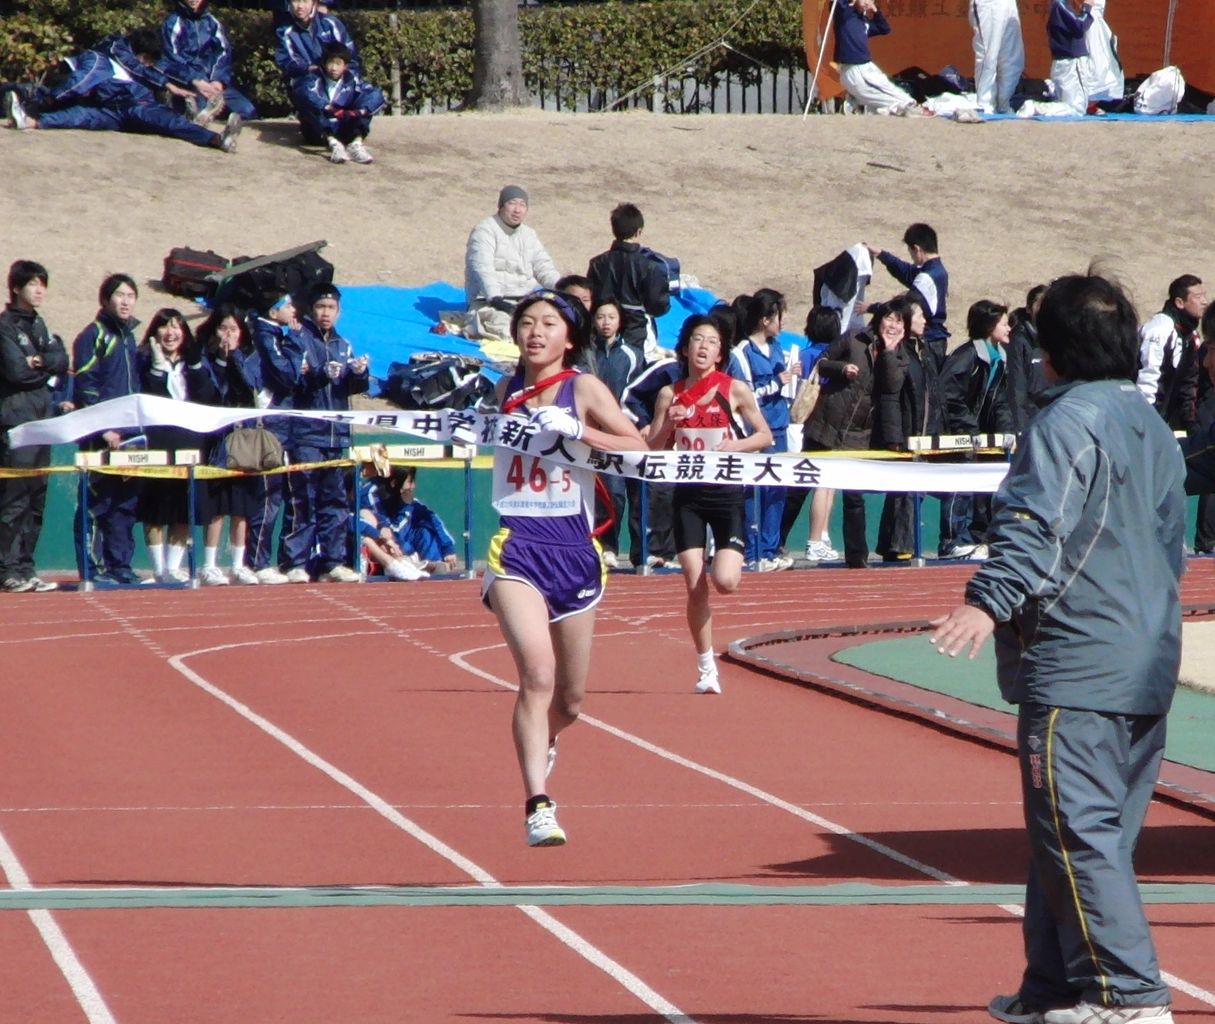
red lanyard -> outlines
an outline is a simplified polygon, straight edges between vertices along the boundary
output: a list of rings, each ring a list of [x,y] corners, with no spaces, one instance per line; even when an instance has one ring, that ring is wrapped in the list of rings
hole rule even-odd
[[[529,400],[549,387],[573,376],[579,372],[571,368],[566,368],[523,389],[508,397],[503,399],[501,410],[504,414],[513,412]]]

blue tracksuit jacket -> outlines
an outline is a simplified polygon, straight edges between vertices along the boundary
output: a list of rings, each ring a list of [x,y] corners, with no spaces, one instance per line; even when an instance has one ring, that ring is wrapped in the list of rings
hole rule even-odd
[[[316,71],[308,72],[293,83],[292,92],[298,107],[309,109],[321,117],[330,116],[342,111],[365,111],[369,115],[379,112],[387,103],[381,90],[367,82],[356,72],[349,70],[337,83],[333,83],[323,72]]]
[[[319,65],[321,55],[325,47],[332,43],[339,43],[345,46],[350,56],[350,69],[357,73],[360,69],[357,54],[357,49],[349,32],[340,20],[330,15],[317,14],[306,27],[294,21],[277,28],[277,41],[274,58],[277,66],[289,80],[295,80],[310,71],[320,70]]]
[[[934,256],[920,266],[900,259],[888,252],[883,251],[879,260],[895,278],[906,287],[913,290],[923,299],[927,320],[923,337],[925,341],[946,341],[951,334],[945,326],[947,311],[948,274],[939,256]]]
[[[369,385],[369,372],[355,373],[348,365],[354,354],[351,344],[334,330],[326,338],[311,320],[305,320],[300,331],[287,336],[286,347],[294,349],[293,362],[298,368],[295,384],[293,407],[297,409],[322,410],[348,410],[350,395],[367,392]],[[331,421],[294,419],[291,436],[293,444],[323,448],[341,448],[350,445],[351,434],[350,426]],[[340,377],[335,381],[327,373],[326,364],[331,361],[341,363]]]
[[[789,410],[783,394],[783,388],[778,375],[786,370],[782,348],[777,340],[769,341],[767,355],[749,339],[745,339],[731,351],[728,371],[731,377],[745,381],[754,391],[760,410],[773,433],[780,449],[777,434],[786,430],[789,423]]]
[[[1047,25],[1048,43],[1053,59],[1064,59],[1081,58],[1089,56],[1086,40],[1086,33],[1093,20],[1088,3],[1082,6],[1082,15],[1077,15],[1065,0],[1053,0],[1048,17]]]
[[[870,37],[890,34],[890,25],[879,9],[870,20],[864,17],[844,0],[840,0],[835,9],[834,20],[835,43],[834,59],[837,64],[846,65],[866,64],[872,60],[868,41]]]
[[[179,8],[166,16],[161,28],[163,51],[158,67],[177,84],[188,86],[197,79],[228,84],[232,82],[231,46],[226,33],[218,19],[204,9],[195,17],[186,8]]]
[[[169,80],[164,71],[155,65],[146,65],[140,61],[123,35],[116,33],[106,37],[91,49],[116,62],[135,80],[152,92],[163,89],[167,86]]]
[[[386,526],[392,530],[398,544],[405,554],[416,554],[428,561],[439,561],[455,552],[455,541],[439,516],[420,500],[405,504],[381,482],[374,479],[364,479],[360,485],[360,507],[369,510],[376,518],[376,529],[364,522],[360,524],[361,535],[377,539],[379,530]]]
[[[267,409],[289,409],[295,407],[296,383],[299,377],[303,349],[294,341],[299,332],[263,317],[255,317],[250,323],[257,363],[260,370],[261,386],[268,401]],[[267,416],[264,422],[265,427],[273,432],[285,446],[291,438],[291,422],[290,418]]]

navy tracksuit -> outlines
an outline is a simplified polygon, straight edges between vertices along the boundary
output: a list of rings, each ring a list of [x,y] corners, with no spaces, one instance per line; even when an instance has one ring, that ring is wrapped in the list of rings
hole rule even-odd
[[[764,453],[787,452],[787,430],[789,422],[789,408],[779,376],[786,368],[779,339],[768,339],[767,355],[750,339],[746,339],[731,352],[729,367],[730,375],[747,383],[754,391],[759,408],[772,433],[773,443]],[[784,508],[786,488],[777,486],[747,487],[745,503],[745,519],[748,527],[746,557],[747,562],[776,558],[780,551],[780,527]]]
[[[159,66],[168,77],[181,86],[191,88],[195,80],[224,83],[224,101],[227,109],[246,119],[256,117],[256,111],[252,103],[232,85],[231,45],[221,23],[204,8],[196,14],[180,2],[177,9],[166,16],[161,29],[163,50]]]
[[[176,138],[201,146],[212,146],[215,135],[203,126],[198,125],[157,101],[148,87],[127,68],[119,44],[111,37],[97,48],[66,59],[70,73],[48,86],[39,87],[34,94],[34,105],[38,113],[38,127],[44,129],[112,130],[161,135]],[[128,54],[131,49],[118,37]],[[101,52],[102,45],[112,53]]]
[[[140,485],[139,478],[91,472],[87,484],[87,509],[78,503],[75,533],[77,564],[82,579],[90,579],[102,571],[108,574],[130,574],[134,548],[134,528]],[[136,319],[120,323],[108,311],[101,311],[93,323],[83,330],[73,343],[74,399],[77,407],[83,408],[140,391],[135,339]],[[106,444],[99,436],[82,441],[81,447],[87,450],[105,449]],[[119,434],[134,435],[133,429]]]
[[[334,137],[343,143],[368,136],[372,116],[384,108],[386,101],[381,90],[363,80],[357,72],[348,70],[339,81],[333,82],[322,72],[309,72],[295,81],[290,92],[305,134],[322,138]]]
[[[296,333],[273,321],[259,317],[251,321],[251,332],[254,343],[254,355],[242,357],[240,378],[249,389],[249,397],[260,394],[268,410],[294,407],[295,390],[294,383],[299,371],[298,347],[288,344],[288,339]],[[270,566],[274,530],[283,507],[283,475],[261,476],[260,499],[248,515],[246,558],[250,566],[256,571]],[[290,447],[291,427],[288,418],[267,416],[262,424],[277,437],[287,451]]]
[[[288,473],[285,486],[287,506],[277,555],[281,569],[306,567],[314,576],[346,562],[349,521],[346,471],[337,466]],[[369,384],[368,372],[354,373],[349,364],[354,355],[349,342],[333,330],[326,337],[307,319],[299,331],[285,333],[281,346],[269,349],[269,358],[264,368],[273,391],[291,386],[291,406],[296,409],[349,410],[349,395],[366,392]],[[293,465],[343,459],[351,438],[349,426],[330,421],[292,419],[286,447]],[[334,380],[326,369],[328,363],[341,365]]]

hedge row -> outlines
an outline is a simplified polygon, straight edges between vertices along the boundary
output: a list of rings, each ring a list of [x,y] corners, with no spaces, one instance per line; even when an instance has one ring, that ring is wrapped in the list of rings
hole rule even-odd
[[[559,91],[564,105],[572,105],[574,97],[601,90],[619,93],[647,85],[656,73],[672,68],[704,80],[724,70],[745,76],[758,72],[757,64],[799,64],[803,59],[800,0],[766,0],[752,7],[752,0],[659,0],[655,2],[609,2],[527,8],[519,12],[525,78],[533,93]],[[388,12],[349,12],[343,17],[358,43],[366,76],[387,90],[394,61],[400,66],[403,111],[416,113],[430,104],[440,109],[456,103],[471,87],[473,21],[469,8],[401,11],[394,26]],[[159,23],[166,8],[160,0],[112,0],[105,5],[68,0],[30,0],[23,12],[0,22],[0,80],[29,81],[68,54],[88,47],[108,33]],[[233,42],[239,83],[266,115],[282,114],[288,109],[281,79],[273,62],[273,33],[269,12],[218,10]],[[684,59],[724,35],[735,52],[719,46],[690,61]]]

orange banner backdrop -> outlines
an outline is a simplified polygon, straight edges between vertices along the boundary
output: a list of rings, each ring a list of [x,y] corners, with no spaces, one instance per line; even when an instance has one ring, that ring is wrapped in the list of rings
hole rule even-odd
[[[1209,92],[1215,92],[1215,0],[1108,0],[1105,18],[1118,38],[1120,56],[1128,77],[1152,72],[1166,64],[1166,36],[1172,7],[1173,26],[1167,62],[1178,65],[1187,81]],[[972,34],[968,18],[969,0],[881,0],[881,7],[892,27],[892,34],[871,40],[874,61],[890,75],[914,65],[934,74],[951,63],[967,76],[974,75]],[[805,46],[812,71],[820,48],[819,30],[825,28],[829,36],[819,85],[822,95],[829,97],[841,94],[837,73],[831,66],[834,41],[827,19],[832,0],[803,0],[803,29]],[[1026,75],[1048,78],[1050,61],[1046,40],[1047,0],[1019,0],[1027,60]]]

